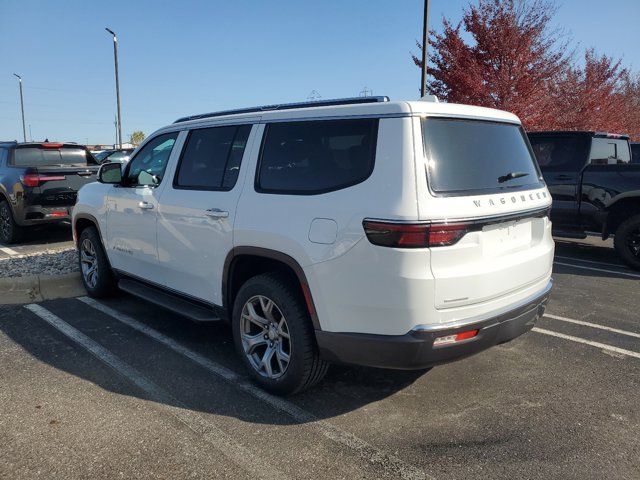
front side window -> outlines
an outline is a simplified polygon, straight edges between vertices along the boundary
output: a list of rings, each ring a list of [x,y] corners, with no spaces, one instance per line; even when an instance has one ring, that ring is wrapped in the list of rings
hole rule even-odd
[[[631,159],[629,144],[626,139],[600,138],[595,137],[592,141],[590,157],[590,164],[595,165],[624,164],[630,163]]]
[[[148,142],[135,156],[129,163],[125,179],[127,186],[151,186],[160,185],[171,153],[179,132],[172,132],[157,136]]]
[[[225,126],[199,129],[190,131],[179,165],[174,184],[175,188],[214,190],[230,190],[235,186],[238,176],[240,165],[252,125],[241,125],[239,126]]]
[[[261,192],[296,194],[315,194],[333,191],[360,183],[370,176],[374,165],[378,125],[378,119],[358,119],[356,120],[332,120],[274,123],[266,126],[256,183],[256,189]]]
[[[588,137],[581,135],[570,135],[566,136],[558,135],[532,135],[529,138],[538,163],[543,171],[579,171],[584,165],[588,147]]]
[[[439,118],[425,118],[423,122],[423,136],[427,162],[426,166],[430,187],[434,192],[455,195],[474,191],[487,193],[528,186],[540,186],[539,173],[532,154],[528,146],[524,132],[519,125],[486,121]]]

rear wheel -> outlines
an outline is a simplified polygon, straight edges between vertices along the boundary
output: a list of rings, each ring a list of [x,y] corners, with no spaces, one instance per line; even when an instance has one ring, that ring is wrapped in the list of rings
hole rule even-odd
[[[93,297],[105,297],[112,293],[115,289],[116,285],[116,281],[107,259],[98,233],[95,227],[88,227],[82,231],[78,240],[79,244],[78,252],[82,281],[89,295]]]
[[[321,359],[315,342],[312,324],[307,310],[296,288],[286,276],[276,273],[255,276],[242,285],[234,303],[232,323],[235,346],[254,381],[266,390],[279,395],[287,395],[299,392],[310,387],[320,381],[328,371],[328,364]]]
[[[7,244],[15,243],[20,240],[23,232],[21,227],[15,222],[11,208],[9,204],[5,199],[0,202],[0,242]]]
[[[632,268],[640,270],[640,214],[631,217],[620,224],[615,233],[614,244],[616,251],[623,261]]]

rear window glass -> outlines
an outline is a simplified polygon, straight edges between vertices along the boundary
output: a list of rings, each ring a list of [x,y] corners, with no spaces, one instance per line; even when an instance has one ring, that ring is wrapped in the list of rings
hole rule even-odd
[[[58,149],[48,149],[33,147],[27,147],[25,148],[15,148],[13,156],[13,165],[20,166],[61,165],[92,165],[96,163],[94,159],[86,150],[81,148],[65,147]]]
[[[527,144],[524,132],[520,126],[504,123],[451,119],[428,118],[423,120],[423,133],[427,162],[427,169],[430,187],[434,192],[454,194],[458,192],[479,191],[493,191],[540,184],[539,175],[534,159]]]
[[[236,183],[238,176],[241,161],[252,125],[243,125],[241,126],[228,126],[199,129],[190,132],[180,163],[174,187],[185,188],[219,190],[231,190]]]
[[[594,165],[623,164],[629,163],[631,159],[629,145],[627,140],[607,138],[593,138],[591,148],[590,159],[590,163]]]
[[[267,125],[264,138],[257,181],[258,191],[296,194],[312,194],[328,192],[354,185],[363,181],[371,174],[374,164],[378,123],[378,119],[360,119],[356,120],[331,120],[276,123]]]

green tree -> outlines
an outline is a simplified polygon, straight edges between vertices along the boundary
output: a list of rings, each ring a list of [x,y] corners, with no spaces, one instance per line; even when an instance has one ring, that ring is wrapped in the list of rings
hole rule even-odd
[[[143,142],[146,136],[144,132],[142,131],[134,131],[134,132],[130,134],[130,138],[129,141],[131,144],[138,145]]]

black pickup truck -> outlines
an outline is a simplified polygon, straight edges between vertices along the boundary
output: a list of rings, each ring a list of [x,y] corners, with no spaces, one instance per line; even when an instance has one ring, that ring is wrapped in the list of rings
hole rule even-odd
[[[14,243],[19,240],[24,228],[35,225],[69,220],[71,207],[75,204],[77,192],[84,184],[95,181],[99,166],[89,151],[83,146],[71,143],[34,143],[0,142],[0,243]]]
[[[553,199],[551,215],[554,235],[562,237],[584,238],[589,234],[595,233],[605,239],[614,234],[615,248],[622,260],[633,268],[640,269],[640,164],[631,163],[631,153],[628,136],[598,132],[553,131],[549,132],[529,132],[529,138],[544,178]]]

